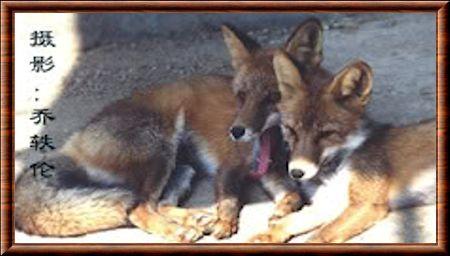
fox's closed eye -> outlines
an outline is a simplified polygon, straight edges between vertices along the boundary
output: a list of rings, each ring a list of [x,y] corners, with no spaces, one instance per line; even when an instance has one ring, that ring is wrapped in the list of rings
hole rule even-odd
[[[318,135],[317,139],[322,145],[327,147],[331,145],[336,144],[343,143],[343,136],[342,138],[339,134],[339,131],[334,129],[328,129],[326,130],[322,130]]]
[[[238,99],[241,101],[245,101],[246,94],[244,93],[246,92],[240,91],[239,91],[237,95]]]
[[[324,130],[322,131],[321,131],[319,136],[320,138],[324,138],[329,137],[337,133],[337,131],[335,130]]]
[[[295,140],[295,141],[297,140],[297,136],[295,130],[291,127],[287,125],[282,125],[282,131],[285,136],[288,140]]]
[[[245,92],[241,91],[239,91],[236,96],[237,96],[238,102],[241,107],[244,103],[246,98],[246,96]]]

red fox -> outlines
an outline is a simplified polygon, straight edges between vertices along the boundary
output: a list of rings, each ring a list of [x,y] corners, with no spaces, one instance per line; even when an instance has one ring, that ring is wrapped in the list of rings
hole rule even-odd
[[[309,84],[286,54],[280,51],[274,56],[274,66],[282,96],[278,108],[281,114],[281,120],[284,138],[288,142],[290,150],[290,158],[288,166],[290,176],[301,183],[300,187],[304,193],[305,199],[311,201],[311,206],[306,207],[277,221],[267,231],[252,238],[251,242],[284,242],[296,235],[319,229],[308,242],[323,243],[335,243],[344,242],[367,229],[386,216],[389,210],[421,204],[436,203],[436,132],[435,119],[400,127],[394,127],[371,121],[364,113],[371,94],[373,75],[370,66],[361,60],[354,61],[332,77],[324,77]]]
[[[293,211],[301,206],[302,202],[295,186],[290,183],[283,173],[286,168],[286,158],[279,125],[279,115],[276,109],[276,105],[280,99],[280,93],[278,89],[272,62],[274,49],[263,49],[250,39],[235,33],[226,27],[222,27],[226,45],[230,53],[235,75],[231,83],[232,90],[236,98],[238,110],[230,128],[230,137],[239,144],[251,143],[253,147],[253,154],[260,156],[252,158],[259,163],[253,176],[260,176],[263,187],[272,195],[276,202],[275,212],[269,220],[275,220]],[[297,60],[308,79],[312,79],[317,76],[326,75],[327,71],[320,67],[323,55],[323,30],[321,22],[314,17],[303,22],[288,39],[283,48]],[[223,193],[224,200],[218,202],[218,219],[232,220],[224,223],[231,223],[235,230],[239,205],[239,190],[229,190]],[[224,180],[232,180],[235,187],[239,188],[243,186],[235,186],[243,181],[232,172],[224,172]],[[271,171],[267,172],[269,165]]]
[[[216,238],[226,237],[236,232],[239,207],[239,195],[243,186],[242,181],[252,168],[259,174],[267,173],[261,181],[276,200],[275,220],[301,207],[302,201],[286,171],[286,159],[278,126],[266,127],[264,131],[268,136],[261,139],[261,144],[270,146],[258,146],[260,141],[237,143],[230,139],[229,131],[236,117],[241,95],[235,96],[231,84],[245,83],[248,89],[274,91],[273,95],[261,98],[260,103],[269,102],[263,115],[255,110],[253,122],[264,123],[278,98],[276,91],[277,85],[271,61],[273,50],[259,49],[247,50],[234,32],[227,27],[223,27],[224,36],[233,57],[233,67],[244,68],[236,62],[242,55],[235,55],[235,50],[245,51],[246,60],[254,66],[246,66],[246,73],[238,72],[235,78],[223,76],[209,76],[195,77],[170,84],[155,86],[108,105],[90,120],[87,125],[71,136],[60,151],[47,159],[58,168],[51,178],[33,177],[32,173],[25,170],[17,181],[15,189],[15,227],[28,233],[49,236],[72,236],[132,224],[146,231],[161,235],[170,240],[190,243],[200,238],[208,228]],[[198,209],[183,209],[175,206],[195,173],[197,167],[216,174],[217,217]],[[316,19],[303,22],[288,40],[286,50],[297,56],[307,70],[312,64],[318,66],[321,55],[321,25]]]

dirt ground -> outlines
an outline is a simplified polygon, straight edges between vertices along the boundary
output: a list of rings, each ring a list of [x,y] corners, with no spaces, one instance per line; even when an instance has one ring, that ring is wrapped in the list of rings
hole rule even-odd
[[[75,131],[85,124],[94,114],[111,101],[127,96],[135,89],[146,88],[154,84],[171,81],[194,74],[232,74],[229,57],[218,27],[211,26],[190,35],[173,33],[169,36],[143,38],[130,42],[98,44],[78,52],[76,63],[62,82],[62,91],[52,102],[50,107],[58,121],[39,132],[53,135],[57,148]],[[382,15],[368,15],[322,16],[325,24],[324,66],[336,72],[350,59],[359,58],[368,62],[373,68],[375,77],[372,100],[369,106],[369,116],[378,121],[402,124],[434,117],[436,113],[436,73],[435,14],[386,14]],[[390,213],[388,217],[366,232],[354,238],[349,242],[436,242],[436,206],[432,205]],[[123,228],[72,238],[43,238],[16,231],[16,242],[95,242],[121,242],[142,243],[165,242],[158,237],[133,228]],[[239,233],[229,239],[220,242],[245,242],[248,237],[265,228],[272,204],[260,189],[255,188],[254,195],[263,201],[247,205],[242,210]],[[265,46],[280,46],[295,26],[262,26],[255,24],[248,26],[247,33]],[[203,180],[195,188],[186,205],[206,205],[214,201],[211,180]],[[22,166],[26,166],[41,157],[24,147],[16,147],[16,177]],[[21,111],[16,112],[16,127],[27,120],[32,106],[28,100],[15,100]],[[292,239],[292,242],[303,242],[307,235]],[[210,237],[205,237],[199,242],[218,242]],[[25,138],[27,134],[17,134],[16,141]],[[20,92],[22,85],[16,84],[16,94]]]

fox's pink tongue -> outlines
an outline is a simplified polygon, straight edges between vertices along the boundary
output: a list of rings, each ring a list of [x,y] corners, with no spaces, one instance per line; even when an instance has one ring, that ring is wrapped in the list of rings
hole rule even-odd
[[[250,175],[254,178],[259,178],[263,176],[268,170],[269,165],[271,161],[270,157],[271,153],[271,137],[269,132],[265,132],[261,135],[260,140],[260,151],[256,161],[257,161],[257,169],[251,172]]]

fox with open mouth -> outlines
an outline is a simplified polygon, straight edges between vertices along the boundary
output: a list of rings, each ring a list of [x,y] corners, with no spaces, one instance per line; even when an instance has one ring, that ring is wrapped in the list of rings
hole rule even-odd
[[[61,150],[48,158],[57,168],[52,178],[35,177],[26,170],[18,177],[15,188],[15,224],[17,228],[31,234],[47,236],[73,236],[132,224],[148,232],[160,235],[169,240],[181,242],[194,242],[207,232],[211,232],[216,238],[228,237],[237,231],[241,191],[246,187],[244,181],[249,172],[261,178],[262,184],[277,202],[272,219],[280,218],[298,209],[303,203],[293,181],[288,176],[286,170],[286,158],[274,106],[280,98],[272,62],[274,50],[246,45],[236,32],[227,27],[223,27],[224,38],[232,57],[232,64],[236,72],[235,76],[196,76],[172,83],[154,86],[107,105],[84,126],[67,140]],[[312,18],[302,23],[289,38],[284,48],[301,63],[308,74],[320,69],[319,65],[322,57],[322,26],[318,20]],[[178,207],[178,200],[189,187],[197,168],[214,173],[216,180],[216,212],[213,216],[200,209],[186,209]]]

